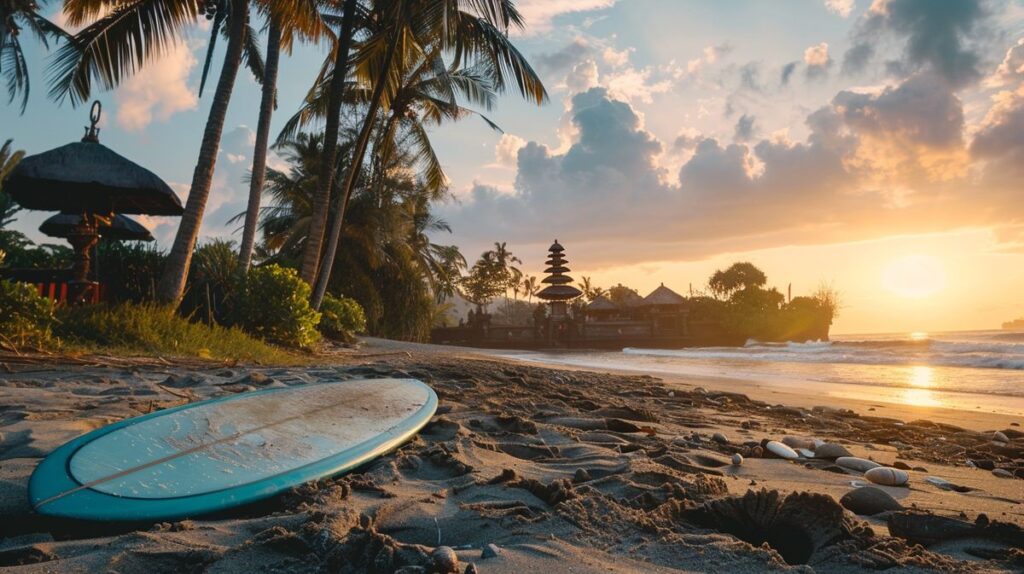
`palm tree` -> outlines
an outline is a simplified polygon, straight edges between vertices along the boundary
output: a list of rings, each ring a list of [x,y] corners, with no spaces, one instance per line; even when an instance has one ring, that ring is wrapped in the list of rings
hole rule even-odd
[[[532,303],[532,297],[535,296],[539,289],[540,284],[535,276],[528,276],[523,279],[522,284],[522,291],[528,298],[528,303]]]
[[[10,173],[25,154],[23,150],[12,151],[11,145],[13,141],[8,138],[0,148],[0,230],[14,221],[14,214],[21,209],[16,205],[11,197],[3,192],[2,185],[4,180]]]
[[[520,94],[540,104],[548,98],[539,78],[508,38],[507,33],[510,27],[523,27],[522,19],[511,0],[479,0],[467,3],[459,0],[438,0],[433,2],[415,3],[408,0],[381,0],[374,5],[370,21],[381,25],[361,47],[357,73],[373,86],[369,107],[342,187],[326,251],[319,272],[319,283],[314,291],[313,304],[317,306],[330,276],[348,200],[354,188],[379,107],[389,105],[401,81],[402,62],[408,62],[434,50],[453,53],[453,69],[480,67],[498,92],[504,91],[507,76],[516,81]],[[387,94],[388,102],[380,101]]]
[[[21,30],[29,29],[48,50],[50,39],[57,40],[68,39],[69,35],[64,30],[41,15],[39,10],[49,2],[42,0],[41,4],[35,0],[1,0],[0,5],[0,74],[5,78],[10,104],[21,94],[21,113],[26,109],[30,92],[30,84],[27,65],[20,39]]]

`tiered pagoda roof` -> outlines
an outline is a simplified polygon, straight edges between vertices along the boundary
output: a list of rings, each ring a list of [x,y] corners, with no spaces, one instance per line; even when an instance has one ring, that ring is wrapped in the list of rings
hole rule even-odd
[[[583,292],[571,285],[573,278],[565,274],[571,270],[564,265],[568,262],[563,255],[564,249],[556,240],[549,249],[549,257],[546,263],[549,267],[544,271],[549,275],[543,279],[541,283],[549,285],[536,294],[538,298],[548,301],[565,301],[579,297]]]

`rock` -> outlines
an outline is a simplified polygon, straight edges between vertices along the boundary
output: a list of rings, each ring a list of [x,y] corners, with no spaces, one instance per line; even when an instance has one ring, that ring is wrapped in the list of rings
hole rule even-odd
[[[844,495],[839,501],[842,506],[858,515],[867,516],[872,516],[881,512],[902,510],[902,505],[886,492],[876,487],[867,486],[861,488],[857,488]]]
[[[766,450],[779,458],[790,460],[795,460],[800,456],[791,448],[785,444],[775,441],[768,441],[765,447]]]
[[[811,459],[809,458],[814,458],[814,451],[804,448],[797,448],[796,451],[801,457]]]
[[[866,459],[855,457],[840,457],[835,460],[837,465],[849,469],[864,472],[882,466],[877,463]]]
[[[814,457],[821,459],[836,459],[842,457],[852,457],[853,455],[846,448],[841,445],[833,443],[824,443],[814,449]]]
[[[717,443],[722,444],[729,444],[730,442],[728,437],[722,433],[717,432],[712,435],[711,440]]]
[[[743,463],[743,456],[738,453],[734,453],[731,460],[734,466],[741,466]]]
[[[794,449],[801,448],[814,450],[814,444],[812,439],[800,437],[785,436],[782,440],[782,443]]]
[[[905,471],[889,467],[878,467],[867,470],[864,477],[872,483],[888,486],[902,486],[906,485],[909,479],[909,475]]]
[[[588,471],[582,468],[578,468],[575,473],[573,480],[574,483],[578,484],[590,481],[592,478]]]
[[[459,559],[455,552],[451,547],[445,546],[438,546],[431,554],[435,569],[439,573],[443,574],[458,573]]]
[[[969,459],[969,462],[973,464],[976,467],[985,470],[991,471],[995,469],[995,462],[991,460],[985,459]]]
[[[479,574],[479,570],[477,568],[475,564],[471,563],[469,564],[468,564],[464,572],[464,574]]]
[[[913,469],[909,465],[904,462],[897,460],[892,464],[893,468],[896,468],[902,470],[911,470]]]
[[[501,553],[500,548],[496,545],[491,543],[484,546],[481,555],[481,559],[487,559],[497,557]]]
[[[584,442],[589,442],[597,444],[614,445],[624,445],[629,444],[627,441],[617,436],[606,433],[596,432],[591,431],[582,433],[579,436],[580,440]]]
[[[1014,474],[1011,472],[1001,468],[997,468],[992,470],[992,474],[998,477],[1003,478],[1014,478]]]
[[[926,546],[940,541],[971,536],[976,533],[975,525],[961,520],[926,514],[922,514],[907,511],[890,514],[887,521],[888,527],[891,535],[902,538],[914,543]]]
[[[674,391],[670,391],[668,394],[669,397],[675,397],[675,393]]]
[[[1008,443],[1010,441],[1006,434],[1002,432],[997,431],[992,434],[992,440],[996,442]]]
[[[751,447],[750,456],[754,458],[759,458],[763,457],[764,453],[764,449],[760,446]]]

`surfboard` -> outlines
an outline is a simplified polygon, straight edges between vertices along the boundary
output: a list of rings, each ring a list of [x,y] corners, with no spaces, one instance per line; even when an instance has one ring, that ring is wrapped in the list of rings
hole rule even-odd
[[[174,520],[210,513],[267,498],[298,485],[349,471],[400,446],[416,434],[436,412],[437,396],[429,386],[415,379],[361,379],[256,391],[179,406],[123,421],[92,431],[56,449],[38,465],[29,481],[29,501],[40,514],[89,520],[124,521]]]

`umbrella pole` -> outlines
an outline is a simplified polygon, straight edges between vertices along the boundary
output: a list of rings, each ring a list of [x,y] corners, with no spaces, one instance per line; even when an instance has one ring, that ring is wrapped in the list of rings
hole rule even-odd
[[[93,214],[83,213],[80,222],[73,228],[67,238],[74,250],[74,255],[72,267],[72,278],[68,286],[68,303],[75,305],[79,305],[91,302],[95,284],[89,280],[89,274],[91,259],[90,253],[92,248],[98,242],[98,235],[96,223]]]

